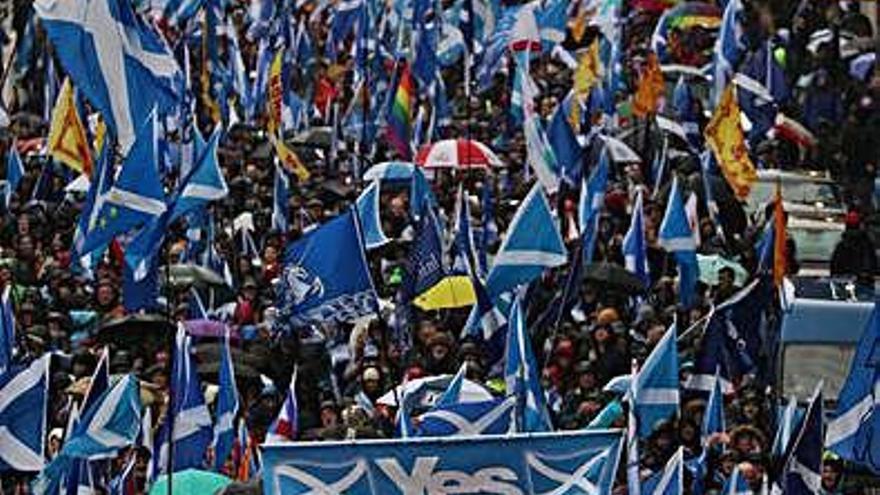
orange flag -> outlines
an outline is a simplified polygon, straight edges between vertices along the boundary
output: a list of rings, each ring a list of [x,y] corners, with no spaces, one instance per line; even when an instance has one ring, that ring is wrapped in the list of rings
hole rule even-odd
[[[641,118],[656,114],[661,100],[665,92],[665,84],[663,76],[657,56],[653,52],[648,55],[647,64],[640,78],[638,87],[633,99],[632,111],[635,116]]]
[[[777,183],[774,211],[774,257],[773,274],[774,286],[779,287],[786,273],[787,262],[786,255],[786,240],[787,242],[785,215],[783,207],[783,203],[781,189],[781,184]]]
[[[729,85],[724,91],[712,117],[704,132],[707,145],[711,149],[722,172],[738,199],[745,199],[748,195],[752,185],[757,179],[756,170],[748,155],[743,132],[740,126],[740,109],[736,101],[733,86]]]
[[[90,175],[92,168],[92,158],[84,126],[79,116],[74,102],[73,87],[69,79],[65,79],[52,112],[51,121],[47,140],[49,155],[75,171]]]

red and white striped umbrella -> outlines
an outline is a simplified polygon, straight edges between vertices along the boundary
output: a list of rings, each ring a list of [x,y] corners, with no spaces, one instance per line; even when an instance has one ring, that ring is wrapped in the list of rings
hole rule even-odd
[[[428,169],[442,168],[467,169],[488,169],[502,166],[501,161],[489,147],[484,144],[474,140],[460,139],[450,139],[440,141],[422,146],[418,152],[415,160],[418,165]]]

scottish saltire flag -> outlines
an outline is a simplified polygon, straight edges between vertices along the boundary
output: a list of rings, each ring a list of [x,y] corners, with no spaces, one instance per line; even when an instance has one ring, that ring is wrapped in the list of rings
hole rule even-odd
[[[439,225],[432,209],[428,208],[417,226],[414,239],[410,248],[407,261],[406,271],[401,289],[402,296],[405,301],[410,301],[437,284],[445,277],[446,271],[443,264],[442,253],[442,243]]]
[[[720,29],[714,50],[713,59],[713,81],[711,101],[715,104],[719,101],[723,91],[727,86],[740,61],[742,54],[746,49],[743,39],[743,26],[740,18],[744,11],[742,0],[729,0],[725,6]]]
[[[326,44],[326,50],[327,54],[331,59],[335,60],[338,47],[342,44],[355,27],[355,25],[361,18],[364,10],[367,8],[365,0],[344,0],[336,4],[333,8],[329,37]]]
[[[15,317],[12,305],[11,292],[11,285],[7,285],[0,297],[0,376],[10,369],[15,353],[16,340],[15,325]]]
[[[487,182],[482,188],[480,200],[481,202],[481,219],[480,240],[478,248],[478,257],[479,271],[480,275],[485,277],[488,273],[489,269],[488,256],[488,246],[498,240],[499,236],[499,231],[495,217],[495,210],[491,184]]]
[[[85,459],[78,459],[71,461],[69,469],[64,474],[64,484],[63,493],[70,495],[76,495],[92,493],[93,485],[91,478],[91,471],[89,468],[89,461]],[[71,437],[79,420],[79,410],[75,404],[73,404],[69,413],[67,426],[64,434],[66,439]]]
[[[459,403],[461,400],[461,394],[467,370],[467,363],[465,362],[460,367],[456,374],[450,382],[443,394],[439,397],[435,403],[435,407],[447,406]]]
[[[640,438],[647,438],[653,431],[657,424],[678,413],[679,404],[679,380],[678,355],[676,342],[677,332],[674,323],[651,352],[632,384],[634,395],[634,409],[638,423],[638,433]]]
[[[722,384],[722,380],[719,367],[716,371],[712,388],[706,406],[701,427],[701,434],[704,444],[711,435],[718,433],[724,433],[726,429],[724,411],[724,400]]]
[[[217,158],[217,150],[222,133],[222,129],[218,126],[212,134],[190,172],[181,184],[179,192],[175,197],[168,222],[172,222],[176,219],[195,211],[206,208],[210,202],[217,201],[226,197],[229,191]]]
[[[551,213],[549,205],[540,183],[536,183],[521,204],[511,222],[488,277],[486,286],[490,296],[496,301],[503,293],[508,292],[519,285],[525,284],[542,274],[545,269],[559,266],[567,263],[567,253],[556,220]]]
[[[630,226],[624,237],[622,245],[622,252],[624,257],[626,269],[636,275],[643,283],[646,288],[650,286],[650,277],[647,259],[647,243],[645,237],[645,230],[643,212],[643,200],[642,191],[639,189],[633,209]]]
[[[477,275],[473,274],[471,278],[476,300],[463,330],[463,334],[474,336],[485,345],[487,361],[495,363],[503,356],[505,332],[501,331],[508,320],[494,303],[484,285]]]
[[[457,196],[454,227],[454,237],[452,246],[453,254],[452,270],[454,273],[475,274],[477,258],[473,233],[471,226],[470,215],[470,206],[467,199],[468,195],[464,188],[464,184],[460,184]]]
[[[364,190],[357,199],[356,205],[364,238],[364,245],[367,250],[378,248],[390,242],[390,239],[386,237],[383,231],[380,215],[380,184],[379,180],[375,180],[368,186]]]
[[[822,395],[822,383],[819,382],[809,404],[800,430],[785,461],[783,482],[784,486],[783,490],[786,495],[799,495],[816,494],[822,492],[822,465],[824,430],[824,417]]]
[[[10,206],[12,196],[17,190],[24,176],[25,172],[20,155],[14,142],[7,151],[6,172],[6,183],[4,192],[6,209]]]
[[[172,466],[174,472],[191,468],[199,469],[204,467],[204,458],[208,447],[212,440],[212,421],[202,393],[200,382],[195,364],[192,360],[191,339],[186,333],[184,326],[180,322],[177,331],[171,379],[174,393],[173,410],[170,414],[174,422],[173,432],[174,436],[174,444]],[[158,432],[160,443],[157,468],[167,475],[168,461],[169,422],[167,418]]]
[[[112,165],[107,158],[99,159],[98,178],[91,186],[89,194],[94,196],[94,202],[83,211],[80,226],[84,236],[75,247],[80,255],[87,254],[106,245],[112,238],[156,219],[166,211],[165,197],[158,169],[158,121],[154,111],[140,127],[136,141],[125,158],[118,176],[108,188]]]
[[[237,30],[234,25],[230,16],[227,20],[226,28],[227,44],[228,67],[232,74],[232,87],[239,103],[244,110],[250,108],[251,89],[247,69],[244,63],[240,47]]]
[[[444,405],[439,404],[419,417],[419,426],[417,432],[417,436],[435,437],[440,436],[467,436],[493,434],[505,434],[513,432],[514,416],[518,399],[514,395],[503,399],[470,403],[456,403]]]
[[[59,454],[40,474],[32,485],[33,492],[38,495],[55,494],[60,484],[62,476],[67,472],[75,460],[114,455],[119,449],[132,445],[135,441],[140,428],[141,414],[141,406],[139,386],[137,378],[130,374],[124,376],[102,395],[90,409],[84,411],[72,435],[65,441]]]
[[[27,472],[37,472],[44,468],[44,445],[47,432],[45,423],[49,381],[49,354],[22,368],[10,368],[0,376],[0,422],[3,426],[2,431],[2,448],[0,448],[0,472],[12,471]]]
[[[789,446],[796,431],[799,431],[804,411],[798,407],[797,399],[795,396],[791,396],[785,406],[778,408],[776,422],[777,426],[771,450],[771,455],[777,458],[782,458]],[[829,432],[829,436],[833,422],[828,424]]]
[[[137,495],[137,486],[135,476],[135,466],[137,462],[137,457],[132,455],[126,463],[121,472],[109,483],[110,495]],[[89,490],[84,493],[91,493]]]
[[[105,347],[102,352],[97,365],[91,377],[88,388],[81,404],[80,411],[87,412],[92,408],[110,387],[109,349]]]
[[[774,126],[780,104],[784,103],[790,95],[783,70],[775,60],[772,47],[768,40],[760,49],[749,54],[734,77],[737,87],[737,100],[741,109],[747,116],[751,125],[748,134],[750,142],[754,143],[763,138],[770,129]]]
[[[183,76],[174,56],[159,36],[146,25],[134,11],[131,3],[114,0],[41,0],[34,3],[34,7],[62,65],[74,84],[101,113],[110,131],[116,136],[124,155],[133,146],[138,129],[154,109],[163,114],[179,103],[183,85]]]
[[[643,495],[684,495],[684,470],[683,447],[679,447],[671,458],[667,462],[662,471],[656,474],[644,482],[641,491]]]
[[[559,172],[560,168],[552,148],[549,143],[538,116],[532,111],[527,111],[523,127],[526,143],[528,163],[534,171],[539,181],[548,193],[552,194],[559,190],[560,176]]]
[[[269,428],[266,435],[266,443],[287,442],[295,441],[298,434],[298,404],[296,394],[297,368],[295,365],[291,379],[287,394],[278,415]]]
[[[600,154],[599,161],[587,180],[583,181],[579,197],[578,218],[581,233],[583,254],[585,263],[591,263],[598,233],[598,224],[601,210],[603,206],[605,192],[607,188],[610,163],[609,152],[606,147]]]
[[[753,492],[739,466],[737,465],[722,487],[721,494],[724,495],[753,495]]]
[[[377,298],[366,262],[361,231],[354,209],[350,209],[308,233],[287,248],[284,258],[284,268],[277,287],[276,305],[280,308],[277,323],[282,331],[290,331],[295,327],[315,321],[324,322],[328,320],[350,321],[364,315],[374,313],[377,308]]]
[[[695,240],[686,213],[681,189],[676,175],[673,179],[665,213],[658,234],[658,244],[667,251],[674,254],[679,268],[679,296],[682,303],[688,309],[696,302],[696,287],[699,271],[697,263]]]
[[[287,232],[289,224],[288,221],[288,206],[290,186],[290,181],[285,171],[276,163],[275,170],[273,192],[273,207],[271,219],[273,230],[281,232]]]
[[[507,395],[516,397],[515,430],[521,432],[539,432],[552,430],[552,424],[546,407],[543,389],[540,380],[540,371],[531,346],[530,336],[526,327],[526,319],[520,297],[516,296],[511,306],[509,320],[507,342],[505,355],[504,374]]]
[[[689,84],[686,83],[684,76],[680,76],[674,88],[672,98],[672,106],[674,115],[685,131],[688,142],[694,150],[698,150],[702,148],[702,137],[700,132],[698,116],[698,108]]]
[[[213,443],[214,447],[214,470],[220,472],[231,452],[235,437],[235,420],[239,407],[239,401],[231,352],[230,335],[230,330],[227,326],[222,348],[218,383],[219,387],[215,414],[214,433]]]
[[[880,312],[876,305],[873,314],[859,341],[847,378],[838,397],[837,416],[829,423],[825,442],[826,448],[834,452],[844,459],[864,466],[876,474],[880,474],[880,436],[874,436],[880,434]]]
[[[569,93],[556,108],[547,127],[547,140],[552,150],[561,174],[575,183],[579,182],[582,175],[582,162],[584,151],[577,138],[579,131],[579,122],[571,122],[572,106],[580,106],[572,92]]]

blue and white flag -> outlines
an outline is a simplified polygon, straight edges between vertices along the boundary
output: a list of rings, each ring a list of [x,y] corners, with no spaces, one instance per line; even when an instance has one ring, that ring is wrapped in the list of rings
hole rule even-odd
[[[828,449],[836,453],[842,458],[866,467],[876,474],[880,474],[880,437],[876,436],[880,433],[880,307],[876,306],[872,316],[861,337],[851,364],[849,373],[838,398],[837,415],[829,424],[825,444]]]
[[[92,493],[93,485],[91,478],[91,471],[89,468],[89,461],[85,459],[77,459],[70,462],[70,467],[64,475],[64,493],[71,495],[75,495]],[[79,410],[74,403],[68,415],[68,420],[64,435],[67,439],[72,436],[79,421]]]
[[[290,180],[286,172],[276,162],[275,169],[273,192],[273,207],[271,219],[273,229],[283,233],[288,231],[289,222],[288,219]]]
[[[677,332],[674,323],[648,356],[636,377],[632,386],[634,395],[634,409],[638,424],[638,434],[640,438],[648,438],[658,424],[677,414],[679,407],[679,363],[676,341]]]
[[[335,60],[338,49],[348,36],[354,29],[356,24],[362,17],[366,8],[366,4],[364,0],[344,0],[334,5],[330,25],[329,37],[326,44],[326,50],[328,57]]]
[[[701,434],[704,444],[711,435],[719,433],[724,433],[726,429],[724,411],[724,399],[722,385],[722,380],[720,374],[720,367],[716,371],[713,387],[707,402],[701,427]]]
[[[15,353],[16,340],[15,325],[15,317],[12,305],[11,294],[11,285],[7,285],[0,298],[0,375],[6,373],[11,367]]]
[[[287,248],[284,258],[284,267],[277,290],[278,324],[280,329],[286,331],[315,321],[324,322],[330,320],[349,321],[376,311],[378,307],[376,294],[370,277],[363,246],[363,239],[355,211],[351,209],[309,232]]]
[[[503,355],[505,332],[502,331],[508,320],[493,302],[481,280],[476,275],[472,275],[471,280],[474,290],[476,300],[463,330],[463,334],[473,336],[485,346],[487,361],[493,363],[498,362]]]
[[[91,377],[88,388],[81,404],[80,411],[87,412],[92,408],[110,387],[109,349],[105,347],[102,352],[97,365]]]
[[[713,68],[712,105],[715,105],[732,77],[746,48],[743,38],[743,29],[741,17],[744,12],[742,0],[729,0],[725,7],[721,22],[721,26],[715,46],[713,57]]]
[[[577,138],[579,128],[573,128],[569,119],[572,109],[572,105],[581,105],[570,91],[555,110],[547,127],[547,140],[552,149],[562,176],[576,183],[580,182],[582,175],[582,162],[584,151]]]
[[[116,136],[125,155],[135,142],[137,130],[154,109],[163,114],[179,103],[183,86],[183,75],[173,55],[158,34],[151,30],[134,11],[131,3],[111,0],[40,0],[34,3],[34,7],[62,65],[74,84],[102,114],[110,132]]]
[[[526,319],[522,306],[521,298],[517,296],[511,306],[509,320],[504,370],[504,375],[507,395],[517,397],[515,423],[517,432],[533,432],[552,431],[552,424],[546,407],[544,393],[540,379],[540,371],[532,349],[530,337],[526,327]]]
[[[546,54],[555,46],[563,43],[566,37],[569,1],[564,0],[544,0],[536,12],[536,16],[542,44],[542,49]]]
[[[489,245],[495,242],[499,239],[499,231],[495,217],[495,211],[493,197],[492,187],[491,183],[487,181],[482,188],[480,199],[481,205],[481,217],[480,240],[478,247],[478,255],[479,273],[482,277],[486,277],[489,271],[488,253]]]
[[[435,403],[435,407],[454,405],[461,402],[461,394],[467,370],[467,363],[465,362],[460,367],[458,371],[449,384],[443,394],[437,400]]]
[[[748,134],[751,143],[755,143],[764,138],[767,132],[774,126],[779,106],[789,99],[790,93],[784,71],[775,60],[771,43],[767,41],[756,51],[750,53],[745,59],[739,72],[735,74],[734,79],[737,89],[737,101],[751,124]]]
[[[604,198],[608,183],[608,177],[610,165],[610,153],[607,148],[602,150],[597,164],[587,180],[583,181],[579,198],[578,219],[581,231],[582,247],[585,264],[591,263],[598,233],[598,226],[601,210],[604,204]]]
[[[422,216],[416,229],[415,236],[408,254],[406,270],[401,288],[401,293],[405,301],[410,301],[437,284],[445,277],[446,271],[443,264],[442,243],[439,225],[432,208],[427,208]]]
[[[623,240],[622,247],[622,253],[624,257],[626,269],[636,275],[643,283],[646,288],[649,287],[651,282],[647,258],[647,243],[645,237],[645,230],[643,212],[643,200],[641,189],[637,194],[636,200],[633,208],[631,222],[630,226]]]
[[[191,340],[182,323],[178,323],[171,378],[174,393],[173,408],[170,415],[174,422],[173,432],[174,436],[174,444],[172,466],[174,472],[191,468],[200,469],[204,467],[205,454],[212,439],[212,421],[203,396],[196,366],[192,359]],[[160,444],[157,467],[159,472],[166,474],[169,465],[168,456],[169,422],[167,418],[158,432]]]
[[[674,254],[679,268],[679,296],[683,306],[690,309],[696,301],[696,287],[699,271],[696,256],[696,243],[686,213],[681,189],[676,175],[673,179],[665,213],[658,232],[658,244],[667,251]]]
[[[236,433],[234,424],[239,408],[239,401],[230,344],[230,330],[227,326],[221,355],[218,385],[219,389],[215,414],[213,445],[214,445],[214,465],[215,471],[220,472],[227,459],[232,451]]]
[[[363,230],[365,248],[369,250],[377,248],[386,244],[391,241],[383,232],[380,214],[380,184],[378,180],[375,180],[363,191],[357,199],[356,204],[362,230]]]
[[[209,139],[189,174],[182,183],[178,193],[175,197],[168,222],[172,222],[176,219],[195,211],[206,208],[210,202],[220,200],[226,197],[228,193],[228,188],[218,162],[217,150],[222,133],[222,129],[218,126]]]
[[[641,491],[643,495],[684,495],[684,470],[683,447],[679,447],[674,455],[669,460],[664,467],[663,471],[645,481]]]
[[[540,184],[536,183],[521,204],[511,222],[488,277],[486,285],[490,295],[496,303],[502,293],[508,292],[517,286],[528,283],[542,274],[545,269],[559,266],[567,263],[567,252],[555,218],[551,214],[549,204]]]
[[[672,102],[673,111],[676,118],[684,130],[688,141],[692,148],[698,150],[702,148],[703,141],[699,126],[698,115],[698,108],[689,84],[685,80],[683,75],[679,77],[673,91]]]
[[[108,189],[107,184],[111,173],[109,159],[99,160],[98,180],[93,183],[89,194],[94,196],[94,201],[90,208],[83,211],[80,226],[84,236],[75,247],[80,256],[89,253],[106,245],[118,234],[122,234],[156,219],[166,211],[166,206],[163,188],[158,171],[158,122],[155,112],[140,127],[137,140],[122,163],[121,171],[113,184]]]
[[[237,30],[230,17],[227,21],[226,32],[228,42],[227,46],[228,66],[232,74],[232,86],[239,104],[246,110],[250,107],[251,90],[248,73],[243,60],[238,37]]]
[[[6,183],[4,193],[6,210],[10,205],[12,196],[17,190],[25,174],[25,172],[20,155],[14,141],[7,152],[6,171]]]
[[[820,382],[817,386],[809,405],[801,428],[785,461],[784,472],[784,486],[783,490],[786,495],[804,495],[822,493],[822,465],[824,430],[824,418],[822,396],[822,383]]]
[[[266,436],[266,442],[270,443],[283,442],[290,442],[296,440],[299,432],[299,412],[296,388],[298,369],[295,365],[286,396],[278,415],[268,429]]]
[[[98,458],[114,455],[118,450],[133,444],[140,429],[141,413],[141,405],[138,379],[130,374],[122,377],[96,401],[90,409],[84,411],[71,436],[65,441],[59,454],[40,474],[32,485],[33,492],[38,495],[55,494],[62,480],[62,476],[68,471],[75,460]]]
[[[454,273],[469,274],[476,273],[476,266],[477,258],[473,233],[471,226],[470,215],[470,207],[467,199],[468,195],[462,183],[460,183],[457,196],[454,229],[454,237],[452,246],[453,254],[452,270]]]
[[[754,495],[754,493],[745,477],[741,471],[739,466],[737,465],[722,487],[721,494],[724,495]]]
[[[785,406],[778,410],[776,423],[777,427],[770,454],[776,458],[782,458],[794,437],[796,432],[800,430],[800,426],[804,415],[804,411],[798,407],[797,398],[791,395],[788,402]],[[829,437],[833,424],[833,420],[829,425]]]
[[[0,425],[4,425],[0,432],[0,442],[3,446],[0,450],[0,472],[12,471],[27,472],[40,471],[44,466],[44,453],[46,433],[46,416],[49,381],[49,354],[32,362],[29,366],[21,369],[9,369],[6,373],[0,374]]]
[[[513,420],[517,402],[517,398],[513,396],[502,399],[471,403],[438,404],[433,408],[419,417],[419,425],[416,436],[469,436],[493,434],[505,434],[512,433],[514,424]]]

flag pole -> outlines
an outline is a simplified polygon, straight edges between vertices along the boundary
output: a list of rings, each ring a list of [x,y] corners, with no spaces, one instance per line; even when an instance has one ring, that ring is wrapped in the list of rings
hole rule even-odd
[[[168,381],[168,399],[166,413],[166,420],[168,427],[166,470],[167,490],[167,495],[173,495],[174,441],[174,428],[175,420],[174,415],[175,377],[173,376],[176,344],[176,331],[173,327],[173,315],[171,307],[173,297],[173,289],[171,283],[170,270],[171,266],[170,259],[171,256],[170,247],[167,243],[164,249],[166,265],[165,276],[166,298],[166,309],[165,314],[169,329],[168,333],[169,345],[169,356],[171,364],[171,375]]]

